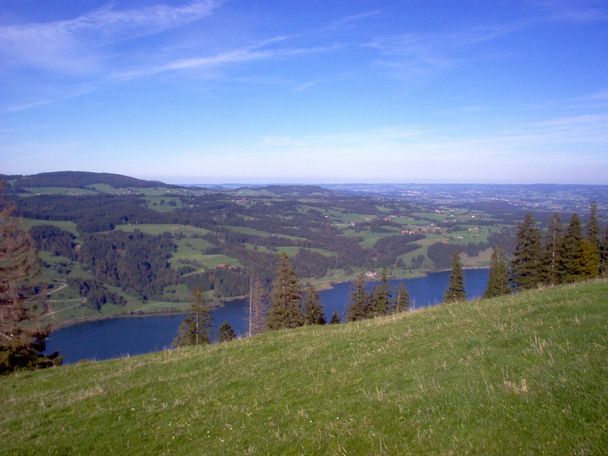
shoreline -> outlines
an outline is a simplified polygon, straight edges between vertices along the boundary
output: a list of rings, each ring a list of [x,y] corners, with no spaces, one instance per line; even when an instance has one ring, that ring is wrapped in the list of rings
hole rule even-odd
[[[164,311],[156,311],[136,313],[132,311],[128,313],[121,313],[113,315],[108,315],[85,317],[81,319],[77,319],[67,320],[57,325],[51,325],[51,332],[68,327],[80,324],[120,318],[142,318],[160,316],[183,315],[187,314],[187,311],[168,309]],[[436,273],[441,273],[450,271],[450,269],[443,270],[419,272],[402,276],[389,277],[389,280],[404,280],[420,278]],[[350,283],[355,279],[338,282],[330,281],[317,282],[318,287],[316,291],[327,291],[346,283]],[[220,301],[216,301],[217,304],[212,306],[210,310],[212,311],[222,307],[226,304],[235,301],[248,299],[246,295],[245,296],[224,298]],[[489,269],[486,267],[472,267],[468,268],[463,268],[463,270],[470,270]],[[375,283],[379,280],[368,280],[367,283]]]

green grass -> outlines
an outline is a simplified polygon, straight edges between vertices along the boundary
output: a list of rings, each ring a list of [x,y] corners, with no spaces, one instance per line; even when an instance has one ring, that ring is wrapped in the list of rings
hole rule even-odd
[[[331,327],[311,327],[271,333],[222,345],[188,348],[105,362],[91,362],[0,378],[0,436],[3,454],[282,454],[384,454],[501,455],[540,454],[605,455],[608,447],[608,282],[602,281],[490,300],[441,306],[393,317]]]
[[[158,235],[164,233],[171,233],[175,234],[180,233],[188,237],[194,235],[203,236],[211,232],[208,230],[188,225],[172,224],[136,224],[132,225],[117,225],[114,229],[130,232],[137,230],[150,235]]]
[[[182,207],[181,199],[177,197],[167,196],[160,195],[160,196],[145,196],[146,206],[151,209],[160,212],[170,212],[174,210],[179,207]],[[170,205],[174,203],[174,206]]]
[[[362,247],[367,248],[373,247],[378,240],[385,237],[398,235],[400,230],[394,229],[386,229],[390,231],[383,233],[379,233],[368,231],[357,231],[348,229],[343,231],[343,235],[350,237],[359,237],[363,239],[359,243]]]

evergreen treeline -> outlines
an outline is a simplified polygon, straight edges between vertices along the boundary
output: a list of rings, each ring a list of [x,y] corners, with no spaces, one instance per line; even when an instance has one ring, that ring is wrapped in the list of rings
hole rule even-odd
[[[272,287],[270,295],[270,306],[265,317],[265,329],[274,329],[293,328],[305,325],[324,325],[326,321],[323,308],[317,290],[312,284],[308,284],[304,293],[299,278],[289,257],[284,253],[279,256],[279,263],[276,276],[272,283]],[[262,300],[259,279],[254,282],[255,298],[256,306],[261,306]],[[259,319],[260,310],[258,308],[250,318]],[[257,321],[252,323],[258,331],[262,329]]]
[[[393,299],[388,281],[389,277],[388,269],[385,268],[381,273],[381,278],[380,283],[373,288],[370,293],[367,293],[365,279],[361,273],[354,282],[350,301],[347,306],[346,313],[346,317],[347,321],[356,321],[390,314],[409,310],[409,293],[402,283],[397,294]]]
[[[554,214],[551,218],[547,229],[542,233],[531,214],[527,214],[523,222],[519,227],[517,233],[517,242],[511,263],[510,282],[513,289],[518,290],[534,288],[540,285],[553,285],[591,279],[606,273],[606,254],[608,239],[608,234],[601,240],[600,235],[601,229],[597,214],[597,207],[595,203],[591,206],[590,217],[585,231],[580,218],[576,213],[572,215],[567,227],[563,230],[559,214]]]

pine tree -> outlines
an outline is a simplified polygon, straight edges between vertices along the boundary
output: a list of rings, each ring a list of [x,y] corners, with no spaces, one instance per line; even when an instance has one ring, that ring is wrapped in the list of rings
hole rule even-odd
[[[49,356],[42,355],[45,349],[45,340],[51,328],[41,326],[39,321],[40,311],[38,306],[39,300],[36,294],[36,287],[39,276],[39,260],[29,233],[12,217],[13,207],[3,197],[3,184],[0,182],[0,375],[19,369],[33,369],[61,364],[61,359],[56,352]]]
[[[488,280],[487,288],[484,294],[484,298],[490,298],[503,295],[510,293],[508,272],[506,264],[504,260],[504,253],[501,248],[497,246],[493,251],[491,257],[491,263]]]
[[[592,242],[597,248],[599,253],[600,247],[600,225],[597,214],[597,203],[593,202],[590,209],[590,216],[589,221],[587,227],[587,233],[586,239]]]
[[[237,338],[237,334],[228,322],[223,322],[219,329],[219,343],[228,342]]]
[[[341,322],[340,316],[339,316],[338,312],[334,312],[330,320],[330,324],[340,324]]]
[[[601,228],[597,214],[597,205],[595,202],[591,204],[589,221],[587,227],[586,238],[583,242],[582,248],[583,259],[582,257],[585,278],[594,278],[600,275],[601,271],[601,265],[602,261],[601,254],[602,244],[600,238],[600,232]]]
[[[369,303],[369,298],[365,290],[365,284],[364,277],[361,273],[357,277],[353,285],[353,290],[351,294],[351,300],[347,307],[347,311],[346,315],[347,321],[356,321],[370,318]]]
[[[523,223],[519,226],[517,234],[517,241],[513,259],[511,263],[511,281],[515,290],[536,288],[542,281],[541,247],[540,240],[540,233],[530,212],[525,217]]]
[[[306,299],[304,303],[304,312],[306,324],[311,325],[323,325],[327,322],[325,320],[323,307],[320,301],[319,295],[316,289],[313,284],[308,284],[307,290]]]
[[[409,310],[410,306],[409,294],[407,288],[402,283],[398,290],[395,302],[393,308],[393,312],[397,313],[404,312]]]
[[[592,279],[598,277],[600,273],[600,252],[596,244],[592,241],[588,239],[581,240],[581,251],[582,279]]]
[[[268,313],[267,320],[267,325],[269,329],[293,328],[303,325],[305,320],[302,310],[301,301],[301,288],[299,280],[287,255],[284,253],[280,256],[277,276],[273,282],[271,296],[271,306]]]
[[[203,297],[203,293],[201,289],[197,287],[192,291],[193,299],[189,314],[179,326],[177,335],[173,342],[174,347],[194,345],[210,344],[209,332],[211,324],[211,318],[208,306]]]
[[[453,257],[451,273],[447,290],[446,289],[444,300],[446,303],[465,300],[466,296],[464,286],[464,279],[462,267],[458,253],[455,253]]]
[[[604,237],[601,243],[600,254],[600,272],[602,276],[608,275],[608,228],[607,226],[604,232]]]
[[[381,283],[374,288],[371,295],[370,307],[371,317],[374,317],[383,315],[387,315],[389,311],[391,294],[390,293],[390,287],[388,281],[389,274],[387,269],[385,267],[381,274]]]
[[[551,218],[545,239],[544,246],[542,272],[543,273],[542,282],[552,285],[559,283],[558,267],[559,263],[559,255],[562,239],[562,229],[560,215],[555,213]]]
[[[585,278],[585,274],[583,262],[583,242],[582,229],[580,219],[577,214],[573,214],[561,245],[558,271],[560,282],[565,283],[575,282]]]
[[[258,276],[254,279],[250,280],[249,312],[248,319],[248,336],[259,334],[265,329],[266,323],[266,309],[264,303],[264,289],[261,281]]]

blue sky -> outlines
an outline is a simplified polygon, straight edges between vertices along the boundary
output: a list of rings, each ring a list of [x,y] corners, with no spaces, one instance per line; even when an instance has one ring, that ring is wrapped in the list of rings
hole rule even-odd
[[[373,1],[314,0],[94,1],[0,0],[0,174],[29,174],[60,169],[112,172],[176,183],[261,182],[387,182],[608,183],[608,2],[588,0]]]

